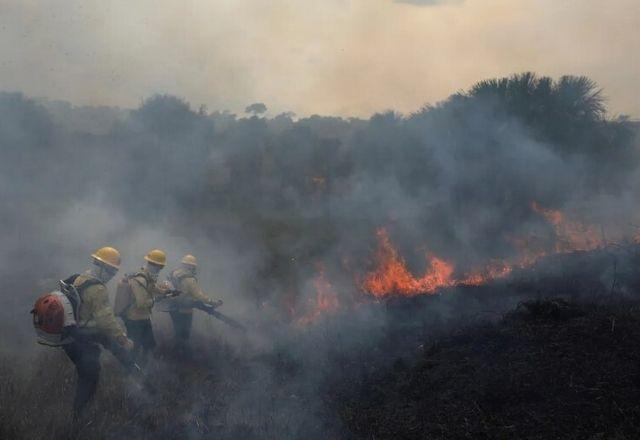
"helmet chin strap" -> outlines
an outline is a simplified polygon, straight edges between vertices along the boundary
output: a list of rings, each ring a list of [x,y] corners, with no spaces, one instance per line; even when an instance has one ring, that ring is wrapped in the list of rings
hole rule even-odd
[[[106,283],[112,279],[116,272],[109,270],[101,264],[94,264],[90,270],[91,275],[100,280],[101,282]]]

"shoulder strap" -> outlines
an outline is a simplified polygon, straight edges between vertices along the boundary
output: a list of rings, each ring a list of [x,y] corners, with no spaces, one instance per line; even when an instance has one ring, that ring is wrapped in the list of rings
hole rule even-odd
[[[168,277],[168,279],[173,285],[175,289],[180,289],[181,287],[180,283],[185,279],[192,278],[197,281],[197,279],[193,275],[179,269],[175,269],[177,270],[172,271]]]
[[[81,274],[74,274],[63,280],[61,281],[66,285],[73,285],[73,284],[75,281],[80,275]]]
[[[73,285],[79,276],[79,274],[75,274],[62,281],[62,291],[71,303],[74,312],[74,316],[78,319],[78,310],[83,299],[82,296],[83,292],[88,288],[94,285],[105,285],[100,280],[93,278],[88,278],[78,286]]]
[[[136,282],[141,286],[146,289],[149,285],[150,281],[147,277],[144,272],[139,272],[128,275],[127,274],[127,278],[130,282],[132,280]],[[141,277],[145,280],[146,284],[147,285],[143,284],[138,278]]]
[[[95,285],[100,285],[104,286],[104,283],[97,279],[93,278],[89,278],[86,280],[78,286],[75,286],[78,292],[81,294],[88,288]]]
[[[178,281],[182,281],[183,279],[190,278],[196,278],[194,275],[184,272],[177,275],[177,276],[172,273],[173,278]]]
[[[67,278],[60,281],[60,290],[67,298],[70,302],[72,306],[74,316],[77,320],[78,315],[78,311],[81,301],[80,295],[77,289],[74,285],[75,280],[81,275],[79,274],[73,274]]]

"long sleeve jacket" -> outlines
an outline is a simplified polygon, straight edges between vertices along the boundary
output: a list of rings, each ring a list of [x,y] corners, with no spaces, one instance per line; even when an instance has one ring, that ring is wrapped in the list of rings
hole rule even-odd
[[[132,302],[126,313],[126,318],[130,320],[146,320],[150,319],[155,300],[165,296],[166,292],[158,287],[155,281],[145,269],[143,269],[128,280],[133,295]]]
[[[181,292],[181,294],[195,301],[199,301],[209,305],[214,302],[200,287],[196,277],[180,267],[171,272],[169,278],[173,283],[175,288]],[[193,308],[189,307],[182,307],[177,310],[182,313],[193,313]]]
[[[117,321],[109,302],[108,292],[105,285],[100,282],[95,283],[96,279],[87,274],[81,274],[73,282],[74,287],[81,291],[81,301],[79,306],[78,315],[79,325],[86,327],[94,327],[109,337],[119,341],[125,337],[126,333],[118,321]],[[81,287],[88,281],[92,281],[94,283],[85,288]]]

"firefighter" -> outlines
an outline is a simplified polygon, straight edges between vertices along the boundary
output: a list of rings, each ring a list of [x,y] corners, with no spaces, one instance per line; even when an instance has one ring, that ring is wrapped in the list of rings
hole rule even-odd
[[[94,394],[96,390],[100,372],[100,346],[97,341],[107,348],[113,344],[112,351],[117,348],[129,351],[133,348],[133,342],[129,340],[125,331],[117,321],[109,304],[108,293],[105,285],[118,272],[121,261],[120,253],[114,247],[102,247],[92,254],[92,267],[84,273],[69,279],[77,290],[81,300],[77,312],[78,325],[80,329],[94,329],[100,338],[74,338],[72,342],[63,346],[64,350],[69,358],[74,364],[77,372],[77,383],[74,404],[74,415],[79,417]]]
[[[153,351],[156,345],[151,322],[151,314],[155,300],[167,296],[168,290],[157,285],[158,275],[166,264],[166,255],[164,251],[155,249],[148,252],[145,258],[145,263],[141,270],[127,279],[132,293],[132,301],[123,318],[129,337],[133,340],[135,345],[134,350],[136,355],[143,364],[146,360],[149,352]]]
[[[192,255],[185,255],[181,261],[181,266],[171,272],[168,278],[170,282],[176,290],[180,291],[180,296],[176,301],[176,309],[170,312],[176,338],[178,343],[185,347],[190,335],[193,316],[193,309],[192,302],[200,302],[217,307],[223,304],[222,300],[214,300],[205,294],[199,286],[197,279],[197,259]]]

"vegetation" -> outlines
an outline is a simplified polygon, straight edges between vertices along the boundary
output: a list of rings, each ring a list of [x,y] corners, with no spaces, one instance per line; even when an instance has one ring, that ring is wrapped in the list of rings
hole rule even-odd
[[[318,116],[296,119],[289,113],[265,118],[266,105],[257,103],[246,108],[250,118],[192,108],[186,101],[167,95],[152,96],[128,114],[112,111],[102,119],[115,121],[110,128],[97,131],[64,109],[64,117],[19,94],[0,94],[0,199],[4,206],[0,222],[0,273],[4,305],[0,309],[0,429],[1,438],[345,438],[422,438],[426,432],[436,438],[578,438],[601,433],[605,439],[638,437],[634,339],[638,334],[636,262],[637,248],[612,247],[594,252],[577,253],[524,274],[522,284],[499,283],[396,302],[369,303],[354,281],[371,266],[377,228],[386,227],[411,271],[424,271],[425,253],[432,252],[463,269],[517,254],[522,237],[553,250],[558,231],[531,205],[571,212],[606,236],[635,233],[640,182],[637,125],[625,118],[609,118],[601,90],[584,77],[546,78],[527,73],[484,82],[406,117],[393,112],[377,114],[366,120]],[[163,334],[159,360],[149,372],[163,392],[149,400],[134,393],[107,356],[106,373],[90,417],[83,424],[69,425],[73,370],[59,352],[35,353],[28,313],[36,296],[85,262],[90,251],[104,242],[121,248],[127,265],[136,264],[148,243],[196,253],[207,265],[211,284],[224,289],[252,327],[249,339],[224,342],[200,335],[192,362],[174,359]],[[318,263],[342,302],[359,305],[301,331],[294,313],[307,305]],[[495,319],[525,298],[575,296],[567,301],[531,303],[502,319]],[[590,304],[613,293],[626,296],[622,303]],[[493,317],[469,326],[489,310]]]

